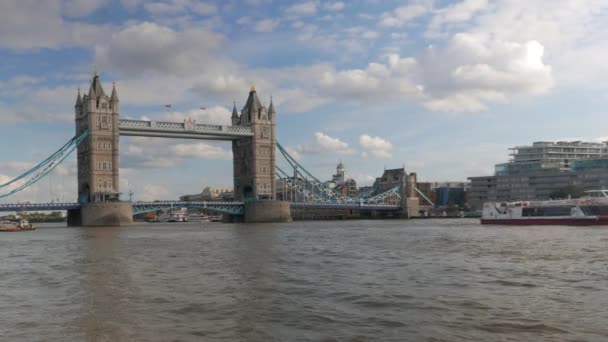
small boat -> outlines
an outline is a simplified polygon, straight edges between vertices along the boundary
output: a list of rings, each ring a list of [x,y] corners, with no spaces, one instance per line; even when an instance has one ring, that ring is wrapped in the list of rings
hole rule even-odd
[[[501,202],[490,202],[484,203],[481,220],[481,224],[517,225],[608,225],[608,190],[592,190],[587,192],[587,196],[577,199],[533,201]]]
[[[7,232],[26,231],[33,230],[37,229],[28,221],[29,220],[23,219],[18,223],[10,222],[0,222],[0,232]]]
[[[213,222],[222,222],[222,215],[218,215],[214,216],[210,216],[210,221]]]
[[[179,211],[175,213],[169,218],[168,222],[188,222],[188,212],[187,208],[181,208],[180,211]]]

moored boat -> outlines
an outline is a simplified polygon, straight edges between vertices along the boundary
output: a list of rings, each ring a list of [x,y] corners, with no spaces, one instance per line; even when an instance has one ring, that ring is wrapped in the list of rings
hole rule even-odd
[[[608,225],[608,190],[594,190],[586,192],[587,196],[577,199],[534,201],[500,202],[492,202],[484,203],[481,221],[482,224],[517,225]]]
[[[17,223],[11,222],[4,222],[0,223],[0,232],[9,232],[24,231],[35,230],[36,228],[27,220],[26,219],[22,219],[21,221]]]

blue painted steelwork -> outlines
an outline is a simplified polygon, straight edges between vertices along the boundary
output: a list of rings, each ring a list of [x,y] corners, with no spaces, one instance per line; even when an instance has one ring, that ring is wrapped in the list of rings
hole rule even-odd
[[[0,204],[0,212],[15,211],[15,212],[24,211],[58,211],[72,209],[77,209],[81,207],[81,203],[18,203],[16,204]]]
[[[383,193],[372,196],[370,191],[359,197],[350,197],[342,194],[327,186],[309,172],[298,162],[277,142],[276,144],[279,151],[283,156],[289,165],[295,171],[292,176],[276,165],[277,175],[284,183],[288,187],[300,195],[306,202],[321,203],[364,204],[380,204],[386,202],[396,203],[401,201],[400,189],[399,185]]]
[[[40,163],[10,181],[0,185],[0,188],[3,188],[22,180],[28,179],[24,183],[12,190],[4,194],[0,194],[0,198],[8,197],[36,183],[51,172],[71,154],[84,139],[88,137],[89,133],[88,131],[84,131],[80,136],[75,137],[70,140],[57,151]]]
[[[357,199],[347,197],[328,187],[322,182],[309,172],[286,151],[278,141],[276,145],[279,151],[294,171],[294,176],[299,179],[295,179],[287,186],[295,186],[295,182],[299,183],[294,189],[305,195],[307,200],[314,200],[315,202],[332,203],[337,203],[358,202]],[[290,179],[289,175],[279,168],[277,168],[278,173],[282,175],[282,179]]]
[[[170,208],[179,208],[184,207],[203,208],[211,211],[235,215],[244,215],[244,202],[175,202],[167,201],[165,202],[137,202],[133,203],[133,215],[137,215],[156,210],[164,210]],[[324,209],[351,209],[368,210],[397,211],[402,208],[398,205],[369,204],[359,203],[291,203],[291,208]],[[65,202],[67,203],[28,203],[6,204],[0,204],[0,212],[39,211],[56,211],[74,209],[79,209],[82,205],[78,203]]]
[[[133,202],[133,216],[159,210],[164,210],[172,208],[200,208],[215,212],[233,215],[244,215],[244,202],[194,202],[167,201],[163,202]]]

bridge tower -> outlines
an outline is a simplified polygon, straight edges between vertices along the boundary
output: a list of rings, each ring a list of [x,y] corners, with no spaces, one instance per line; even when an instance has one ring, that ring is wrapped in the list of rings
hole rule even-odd
[[[291,221],[289,202],[276,201],[275,164],[276,158],[276,111],[271,98],[268,108],[263,106],[257,94],[256,87],[252,87],[245,105],[239,114],[235,105],[231,116],[233,126],[250,126],[254,134],[252,137],[244,137],[232,142],[233,158],[234,194],[235,200],[245,202],[245,222]]]
[[[120,105],[115,85],[113,85],[111,96],[107,95],[104,91],[97,71],[95,71],[88,92],[81,97],[79,89],[75,106],[76,136],[82,134],[85,130],[89,130],[89,135],[77,148],[78,188],[78,200],[82,205],[80,220],[74,220],[85,226],[95,226],[118,225],[124,222],[132,222],[130,203],[119,202],[119,119]]]

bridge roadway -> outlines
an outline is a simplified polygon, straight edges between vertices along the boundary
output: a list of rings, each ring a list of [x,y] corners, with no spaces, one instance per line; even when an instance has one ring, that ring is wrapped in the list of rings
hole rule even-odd
[[[250,137],[254,135],[251,127],[219,125],[198,124],[194,121],[188,120],[182,123],[176,122],[168,122],[139,120],[119,119],[119,134],[123,136],[160,137],[169,138],[196,139],[230,141],[245,137]]]
[[[201,208],[234,215],[244,215],[244,202],[191,202],[169,201],[156,201],[154,202],[133,202],[133,214],[135,215],[157,210],[171,208],[192,207]],[[357,203],[290,203],[291,209],[340,209],[390,211],[398,211],[402,209],[400,205],[369,204]],[[0,212],[39,211],[55,211],[73,209],[77,209],[81,207],[80,203],[67,203],[30,203],[0,204]]]

